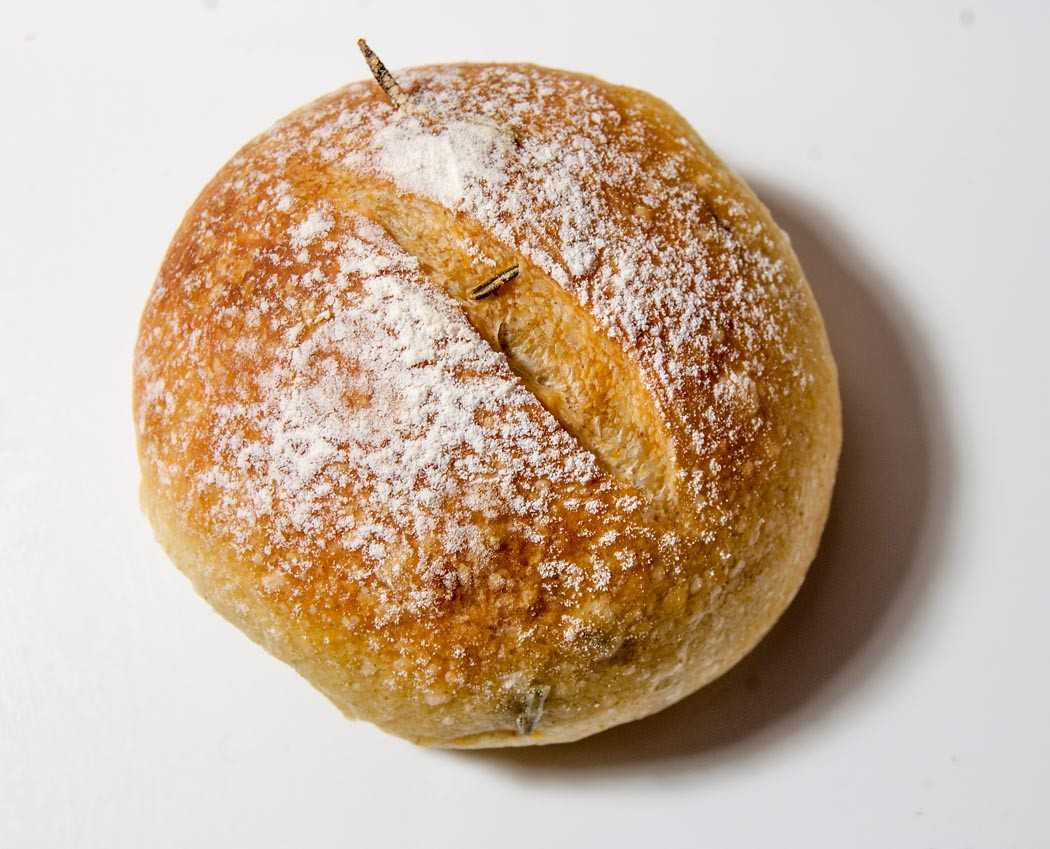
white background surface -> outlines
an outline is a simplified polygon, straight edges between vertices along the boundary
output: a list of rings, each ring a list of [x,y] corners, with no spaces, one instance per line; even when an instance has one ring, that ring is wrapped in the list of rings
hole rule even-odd
[[[5,3],[0,18],[2,211],[0,253],[0,846],[128,847],[530,846],[1037,847],[1050,845],[1049,563],[1046,549],[1048,446],[1047,378],[1050,7],[1040,2],[690,3],[474,3],[187,3]],[[820,300],[840,365],[846,426],[841,474],[823,550],[796,604],[754,655],[714,686],[660,715],[572,746],[485,755],[425,751],[343,718],[319,694],[217,617],[164,558],[137,506],[130,394],[131,354],[139,311],[181,215],[208,178],[243,142],[298,105],[367,73],[353,43],[363,33],[392,67],[450,60],[524,60],[580,70],[653,91],[675,105],[754,186],[792,236]]]

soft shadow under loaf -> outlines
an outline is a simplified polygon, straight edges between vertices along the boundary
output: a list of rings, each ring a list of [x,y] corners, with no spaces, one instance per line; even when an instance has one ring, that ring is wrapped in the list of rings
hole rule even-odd
[[[918,330],[892,296],[891,287],[852,244],[814,206],[760,182],[754,186],[780,226],[788,232],[822,310],[837,361],[843,402],[844,440],[835,492],[820,551],[796,600],[761,644],[730,672],[687,699],[658,714],[573,744],[528,751],[506,751],[470,755],[523,776],[539,773],[609,776],[647,770],[687,769],[758,753],[781,737],[813,723],[862,687],[907,639],[934,577],[952,477],[951,438],[940,403],[935,369]]]

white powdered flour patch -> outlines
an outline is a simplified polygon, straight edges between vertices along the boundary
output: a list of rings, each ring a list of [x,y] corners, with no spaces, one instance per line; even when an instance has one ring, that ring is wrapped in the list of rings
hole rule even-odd
[[[415,261],[373,223],[358,217],[351,232],[341,233],[338,276],[317,284],[343,296],[331,299],[331,315],[280,355],[274,367],[256,377],[256,402],[218,408],[219,430],[232,436],[217,441],[218,456],[211,481],[227,496],[218,504],[227,526],[246,539],[264,517],[278,540],[309,539],[312,546],[338,545],[364,554],[396,588],[401,567],[381,565],[412,560],[414,551],[437,548],[439,557],[417,565],[434,586],[399,598],[399,609],[420,609],[433,604],[442,593],[442,579],[471,580],[456,565],[485,555],[476,520],[536,517],[548,512],[551,489],[567,480],[585,482],[600,477],[593,458],[565,432],[511,373],[507,364],[478,335],[452,300],[426,283]],[[313,211],[290,233],[318,232],[323,214]],[[291,571],[309,566],[309,552],[288,561],[283,566]],[[256,484],[250,499],[242,499],[246,476]],[[440,509],[449,502],[458,504],[455,512]]]

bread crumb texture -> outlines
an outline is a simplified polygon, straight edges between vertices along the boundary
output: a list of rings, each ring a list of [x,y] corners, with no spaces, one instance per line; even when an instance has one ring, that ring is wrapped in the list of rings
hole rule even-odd
[[[819,314],[786,239],[754,197],[671,108],[648,95],[581,76],[529,66],[453,65],[399,73],[410,103],[396,111],[373,82],[353,84],[294,113],[243,148],[204,190],[179,229],[145,307],[135,358],[135,410],[146,508],[168,552],[220,612],[308,678],[348,713],[420,742],[460,746],[532,744],[572,739],[662,708],[719,674],[751,647],[791,599],[812,559],[827,510],[839,441],[837,381]],[[469,290],[515,264],[521,273],[484,301],[469,299]]]

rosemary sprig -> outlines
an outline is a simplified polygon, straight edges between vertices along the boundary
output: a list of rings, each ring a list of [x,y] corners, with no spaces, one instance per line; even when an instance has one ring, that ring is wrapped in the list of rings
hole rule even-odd
[[[516,277],[519,273],[519,265],[514,265],[498,274],[489,280],[471,289],[468,293],[469,297],[475,301],[479,301],[489,296],[498,290],[502,285]]]
[[[409,97],[383,63],[367,44],[364,38],[359,38],[357,43],[375,79],[390,99],[394,106],[399,110],[404,108],[409,101]]]

